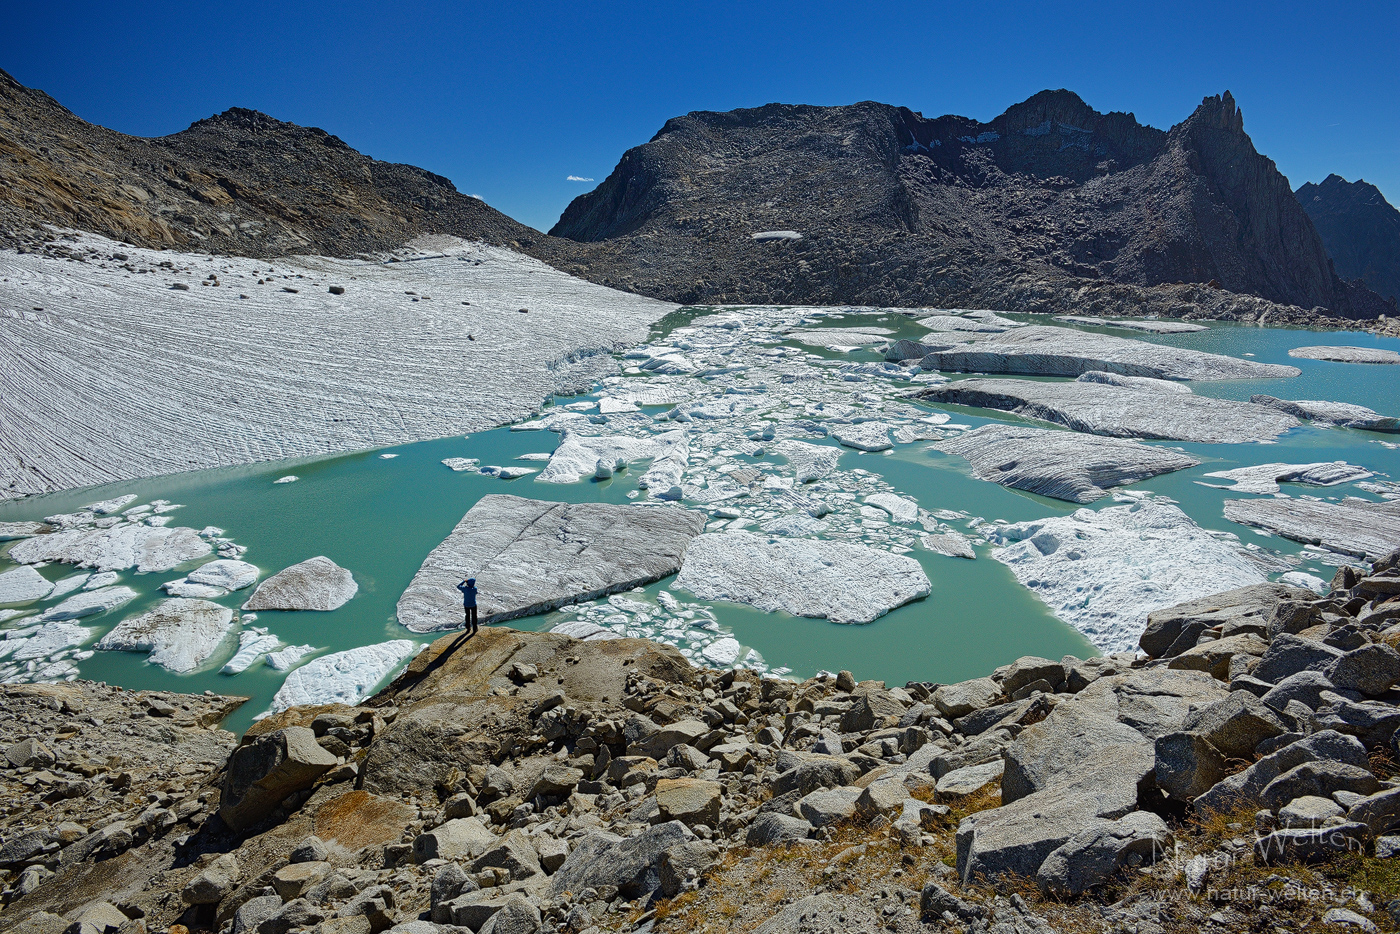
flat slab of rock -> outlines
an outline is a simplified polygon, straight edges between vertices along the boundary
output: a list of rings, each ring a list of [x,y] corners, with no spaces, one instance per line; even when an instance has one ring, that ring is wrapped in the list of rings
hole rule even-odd
[[[479,500],[440,545],[433,549],[398,602],[397,620],[412,632],[428,632],[460,628],[463,624],[462,599],[455,585],[468,576],[477,579],[480,622],[487,623],[539,613],[651,583],[678,571],[692,539],[704,528],[705,515],[676,507],[547,502],[494,493]]]
[[[1302,400],[1290,401],[1263,394],[1258,394],[1250,396],[1250,402],[1280,411],[1301,419],[1306,419],[1318,425],[1352,428],[1384,432],[1400,432],[1400,418],[1380,415],[1365,406],[1321,400]]]
[[[1330,486],[1367,479],[1373,475],[1370,471],[1341,461],[1303,464],[1274,463],[1206,473],[1206,477],[1232,480],[1231,492],[1270,494],[1279,492],[1279,483],[1288,482],[1320,486]]]
[[[1334,502],[1298,497],[1279,497],[1259,500],[1227,500],[1223,506],[1226,519],[1248,526],[1265,529],[1288,539],[1306,544],[1315,544],[1333,551],[1374,561],[1400,547],[1400,502],[1376,502],[1350,497]]]
[[[916,397],[928,402],[996,409],[1057,424],[1082,432],[1112,437],[1223,443],[1272,440],[1300,423],[1292,416],[1255,404],[1188,394],[1170,394],[1089,382],[1048,383],[1039,381],[972,378],[925,390]]]
[[[161,601],[143,614],[122,621],[95,645],[97,650],[150,652],[150,662],[173,672],[193,671],[209,658],[228,634],[233,620],[233,610],[205,600],[174,598]]]
[[[10,548],[9,559],[20,564],[59,562],[106,571],[134,568],[140,572],[162,572],[211,553],[213,547],[193,529],[178,527],[155,527],[144,525],[124,524],[108,529],[70,529],[24,539]]]
[[[933,446],[941,451],[967,458],[976,477],[1002,485],[1072,502],[1089,503],[1107,495],[1107,489],[1200,464],[1199,460],[1179,452],[1130,441],[1087,436],[1074,432],[1007,425],[986,425]]]
[[[329,611],[339,608],[356,594],[358,586],[350,572],[324,556],[317,556],[289,567],[273,575],[262,582],[244,605],[245,610],[310,610]]]
[[[33,568],[25,565],[0,574],[0,605],[30,603],[43,599],[51,594],[55,586]]]
[[[773,539],[744,531],[700,535],[691,544],[674,585],[703,599],[724,600],[751,605],[766,612],[781,610],[796,616],[824,618],[840,623],[867,623],[897,607],[928,594],[932,587],[917,560],[861,545],[813,539]]]
[[[1234,588],[1265,582],[1265,574],[1246,558],[1242,547],[1209,534],[1174,505],[1150,499],[1133,505],[1089,510],[1000,527],[991,535],[1000,545],[991,555],[1009,566],[1016,578],[1042,600],[1056,616],[1077,629],[1105,653],[1133,649],[1151,611]]]
[[[365,697],[398,665],[417,651],[418,646],[410,640],[392,640],[383,643],[361,647],[320,657],[291,672],[272,700],[272,710],[279,711],[294,706],[338,703],[353,706]]]
[[[1400,364],[1400,353],[1384,349],[1347,346],[1309,346],[1291,349],[1288,353],[1291,357],[1316,360],[1349,363],[1382,364]]]
[[[1030,326],[1016,329],[969,345],[927,354],[919,364],[926,370],[1074,377],[1089,371],[1103,371],[1150,378],[1206,380],[1292,377],[1302,372],[1291,366],[1257,363],[1226,356],[1052,326]]]

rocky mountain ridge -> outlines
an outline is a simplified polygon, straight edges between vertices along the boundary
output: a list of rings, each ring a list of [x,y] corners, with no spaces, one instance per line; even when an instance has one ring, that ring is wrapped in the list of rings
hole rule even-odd
[[[1189,118],[1167,132],[1139,125],[1130,113],[1099,114],[1069,91],[1045,91],[985,124],[952,115],[929,120],[904,108],[868,102],[845,107],[771,106],[725,113],[697,112],[672,120],[648,143],[629,151],[599,188],[574,200],[550,234],[597,244],[601,253],[633,269],[629,284],[643,291],[669,292],[681,301],[757,301],[989,307],[1036,312],[1104,298],[1164,314],[1238,317],[1244,309],[1221,308],[1242,295],[1342,318],[1369,319],[1395,310],[1376,296],[1337,277],[1321,240],[1271,161],[1254,150],[1231,94],[1206,98]],[[800,238],[750,239],[768,230],[798,233]]]
[[[444,635],[388,687],[358,706],[294,707],[261,720],[239,740],[211,725],[239,699],[126,691],[85,682],[8,687],[0,695],[0,775],[9,805],[0,818],[1,930],[35,934],[134,934],[169,929],[246,934],[514,934],[755,930],[770,934],[846,930],[1019,932],[1102,929],[1165,932],[1392,924],[1400,909],[1385,872],[1400,850],[1399,717],[1400,551],[1363,568],[1341,567],[1325,596],[1276,584],[1254,585],[1152,613],[1140,642],[1143,652],[1088,659],[1027,657],[960,684],[858,682],[848,671],[799,682],[694,668],[674,648],[636,639],[589,640],[496,628]],[[1233,900],[1241,885],[1272,892],[1271,900],[1242,907]],[[172,751],[154,769],[143,756],[154,742]]]
[[[1320,184],[1306,183],[1296,191],[1296,197],[1308,214],[1331,255],[1338,274],[1347,279],[1359,280],[1382,297],[1392,300],[1400,298],[1400,211],[1390,204],[1376,187],[1362,180],[1352,183],[1332,173]]]

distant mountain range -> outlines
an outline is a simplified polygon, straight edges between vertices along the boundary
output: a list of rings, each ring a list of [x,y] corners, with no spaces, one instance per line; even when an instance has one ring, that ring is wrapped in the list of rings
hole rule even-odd
[[[1321,237],[1333,261],[1337,273],[1345,278],[1361,280],[1370,289],[1393,301],[1400,297],[1400,212],[1388,202],[1375,186],[1360,180],[1352,183],[1332,173],[1320,184],[1307,183],[1298,189],[1296,195]]]
[[[329,134],[236,107],[165,138],[139,139],[84,122],[45,95],[0,72],[0,242],[21,243],[38,224],[72,226],[142,245],[267,256],[298,252],[350,255],[393,248],[422,233],[447,233],[512,246],[592,281],[682,303],[734,302],[962,306],[1322,323],[1394,315],[1400,217],[1371,186],[1335,178],[1294,192],[1272,162],[1254,149],[1230,93],[1208,99],[1170,132],[1142,125],[1130,114],[1096,112],[1070,91],[1043,91],[986,124],[955,115],[929,119],[907,109],[869,102],[836,108],[777,104],[725,113],[697,112],[670,120],[650,142],[628,151],[604,183],[573,201],[548,236],[516,222],[426,170],[369,159]]]

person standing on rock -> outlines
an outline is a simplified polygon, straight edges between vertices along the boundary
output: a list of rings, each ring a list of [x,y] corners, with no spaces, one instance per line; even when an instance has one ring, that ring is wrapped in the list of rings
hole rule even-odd
[[[457,589],[463,594],[465,624],[468,636],[475,635],[478,630],[477,611],[477,590],[475,578],[469,578],[458,584]]]

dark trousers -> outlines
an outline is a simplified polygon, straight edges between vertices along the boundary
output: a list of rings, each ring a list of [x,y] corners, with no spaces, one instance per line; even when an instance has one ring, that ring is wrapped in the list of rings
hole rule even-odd
[[[469,632],[474,633],[478,630],[477,613],[477,606],[464,606],[465,625]]]

